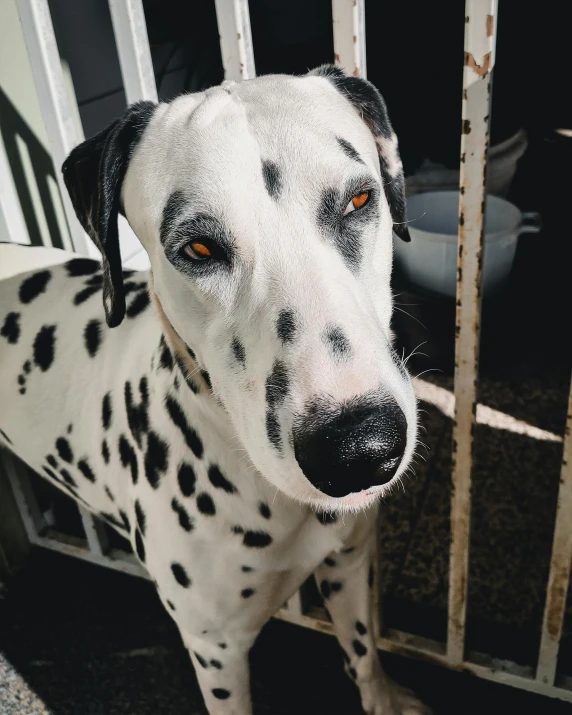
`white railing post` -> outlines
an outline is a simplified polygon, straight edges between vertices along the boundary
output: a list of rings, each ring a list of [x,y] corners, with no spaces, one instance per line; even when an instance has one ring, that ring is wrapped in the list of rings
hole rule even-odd
[[[335,64],[348,74],[365,78],[367,76],[366,57],[365,12],[365,0],[332,0],[333,31]]]
[[[220,38],[221,54],[226,80],[239,81],[255,78],[255,68],[251,32],[248,0],[215,0],[215,5]]]

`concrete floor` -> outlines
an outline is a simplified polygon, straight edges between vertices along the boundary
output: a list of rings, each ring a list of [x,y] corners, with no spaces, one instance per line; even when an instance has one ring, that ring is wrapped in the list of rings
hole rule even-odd
[[[14,578],[0,602],[0,715],[9,715],[184,715],[205,714],[195,676],[172,620],[163,609],[150,583],[42,550],[36,550],[25,569]],[[326,715],[362,713],[354,684],[343,674],[341,654],[333,638],[273,620],[263,632],[252,653],[252,682],[254,709],[257,714]],[[572,706],[478,680],[465,674],[450,673],[426,664],[383,655],[383,662],[392,676],[415,691],[434,708],[435,715],[505,715],[524,711],[552,715],[572,713]]]

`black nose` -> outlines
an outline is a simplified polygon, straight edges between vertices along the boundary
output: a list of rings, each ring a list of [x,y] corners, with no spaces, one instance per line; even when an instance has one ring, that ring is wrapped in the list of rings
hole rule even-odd
[[[307,479],[319,490],[330,496],[339,497],[389,482],[396,472],[402,459],[406,445],[406,420],[401,408],[393,401],[380,405],[354,405],[343,409],[335,414],[314,407],[305,418],[297,421],[294,430],[294,449],[296,458]]]

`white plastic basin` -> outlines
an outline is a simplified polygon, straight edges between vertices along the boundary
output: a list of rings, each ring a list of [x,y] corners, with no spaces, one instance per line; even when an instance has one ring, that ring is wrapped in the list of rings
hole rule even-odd
[[[456,294],[458,213],[459,195],[457,191],[440,191],[417,194],[408,199],[407,206],[411,243],[406,243],[394,236],[395,259],[405,277],[412,283],[426,290],[452,297]],[[485,239],[483,269],[483,295],[489,296],[499,291],[508,278],[513,264],[519,235],[526,232],[537,233],[540,229],[539,215],[535,213],[523,213],[515,206],[504,199],[489,195],[487,199],[485,227]]]

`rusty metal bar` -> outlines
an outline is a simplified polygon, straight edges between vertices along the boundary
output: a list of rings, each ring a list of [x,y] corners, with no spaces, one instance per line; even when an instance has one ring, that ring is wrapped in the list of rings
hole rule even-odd
[[[215,4],[220,41],[222,61],[225,72],[225,80],[238,81],[255,78],[255,69],[248,0],[215,0]]]
[[[572,560],[572,383],[571,385],[567,416],[555,526],[547,593],[536,677],[541,683],[552,685],[556,676],[558,654],[565,612]]]
[[[465,44],[463,84],[457,291],[455,362],[455,418],[453,430],[453,453],[448,618],[447,656],[451,667],[463,663],[465,643],[470,525],[472,448],[473,430],[475,421],[480,325],[482,255],[485,207],[487,153],[489,140],[489,120],[491,101],[491,75],[494,64],[497,0],[465,0]]]
[[[365,0],[332,0],[333,31],[335,64],[349,74],[366,78],[367,72],[366,59],[365,8]]]

